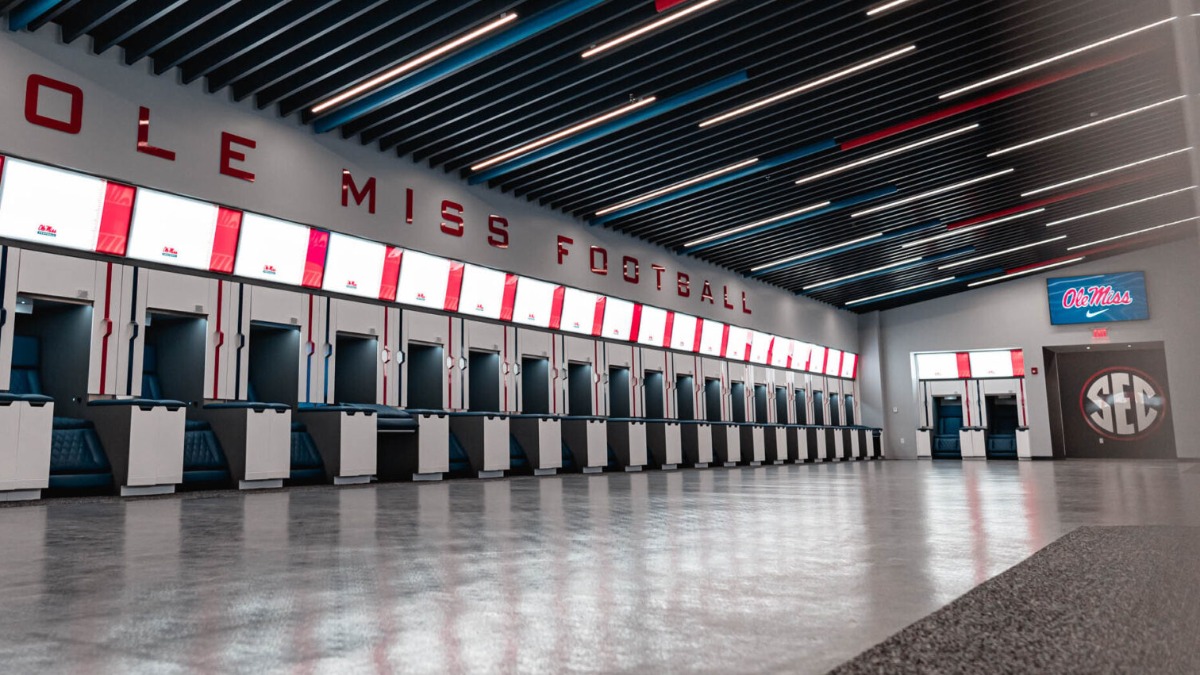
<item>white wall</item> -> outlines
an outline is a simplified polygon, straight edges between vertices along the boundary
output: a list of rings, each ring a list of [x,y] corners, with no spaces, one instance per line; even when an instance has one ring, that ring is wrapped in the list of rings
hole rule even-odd
[[[57,42],[51,29],[32,34],[3,32],[0,42],[0,154],[10,154],[431,253],[549,280],[685,313],[855,352],[858,348],[855,315],[609,230],[593,226],[481,186],[472,188],[459,178],[331,134],[317,135],[293,119],[281,120],[274,113],[203,92],[201,81],[185,87],[174,81],[177,75],[154,77],[147,61],[130,68],[120,63],[118,48],[98,58],[87,51],[87,39],[68,46]],[[28,123],[24,117],[25,83],[32,72],[80,86],[85,96],[82,132],[75,136]],[[259,144],[240,167],[258,174],[253,184],[218,173],[222,130],[254,139]],[[378,213],[370,215],[365,206],[341,206],[341,172],[349,168],[360,185],[370,176],[378,178]],[[138,106],[151,108],[150,142],[178,153],[174,162],[136,152]],[[446,235],[439,229],[442,199],[451,199],[465,206],[467,233],[462,239]],[[504,250],[486,244],[488,214],[504,216],[510,223],[511,246]],[[591,273],[587,253],[592,244],[608,247],[610,271],[606,277]],[[641,282],[635,285],[622,280],[619,263],[624,253],[640,259]],[[675,290],[675,272],[688,272],[692,283],[691,298],[680,298]],[[557,234],[575,239],[566,265],[557,263]],[[404,222],[405,188],[415,190],[414,224]],[[712,281],[716,304],[701,303],[700,294],[704,278]],[[654,263],[668,267],[661,290],[655,285]],[[741,312],[741,291],[748,292],[752,316]],[[728,285],[733,311],[722,307],[722,287]],[[66,118],[66,110],[56,108],[55,117]]]
[[[882,364],[882,400],[871,400],[870,376],[862,375],[865,423],[884,426],[889,456],[900,458],[916,457],[915,430],[918,424],[918,406],[911,354],[920,351],[953,351],[990,348],[1020,348],[1025,352],[1028,417],[1035,454],[1051,454],[1043,347],[1092,344],[1092,329],[1106,324],[1050,326],[1045,278],[1128,271],[1145,271],[1151,317],[1149,321],[1108,323],[1110,343],[1162,341],[1165,345],[1172,409],[1178,413],[1168,418],[1174,426],[1179,457],[1200,458],[1200,347],[1200,272],[1197,263],[1200,243],[1190,239],[985,287],[934,300],[877,313],[861,319],[864,357],[869,354],[876,320],[881,353],[879,359],[867,361]],[[1035,366],[1040,374],[1028,375]]]

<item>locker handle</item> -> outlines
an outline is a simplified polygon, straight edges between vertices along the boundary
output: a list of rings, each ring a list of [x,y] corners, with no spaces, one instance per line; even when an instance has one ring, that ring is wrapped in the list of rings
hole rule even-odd
[[[215,332],[216,338],[216,347],[219,348],[223,346],[225,341],[225,333],[219,330]]]
[[[101,336],[106,338],[111,336],[112,334],[113,321],[109,318],[106,317],[101,320],[104,322],[105,328],[105,333]]]

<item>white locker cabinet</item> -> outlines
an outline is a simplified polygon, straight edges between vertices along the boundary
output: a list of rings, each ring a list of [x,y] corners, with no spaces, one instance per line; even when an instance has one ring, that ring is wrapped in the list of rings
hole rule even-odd
[[[668,396],[668,405],[669,417],[675,419],[681,419],[681,412],[678,407],[680,399],[686,397],[691,400],[694,421],[707,419],[703,396],[704,379],[700,367],[700,358],[696,356],[663,352],[669,362],[671,375],[670,379],[671,389],[674,394]],[[691,391],[680,392],[679,388],[684,378],[690,378],[692,383]],[[644,362],[652,358],[644,354]]]
[[[680,423],[680,440],[682,452],[683,463],[696,468],[706,468],[714,462],[713,435],[713,425],[707,422],[695,421],[685,421]]]
[[[396,356],[400,343],[400,309],[335,298],[318,298],[323,333],[320,339],[324,388],[318,402],[330,404],[354,403],[363,404],[398,405],[400,388],[400,364]],[[338,391],[339,380],[347,391]]]
[[[196,416],[209,422],[225,454],[232,475],[241,489],[282,487],[282,481],[290,476],[292,410],[286,405],[252,405],[245,403],[213,403],[195,411]]]
[[[605,420],[597,418],[562,418],[562,437],[572,455],[575,465],[584,473],[600,473],[607,464],[607,425]]]
[[[461,319],[405,309],[402,313],[402,342],[404,356],[402,366],[402,407],[448,410],[463,410],[462,372],[465,368],[465,357],[462,351],[462,325]],[[440,406],[413,405],[413,393],[417,388],[424,389],[440,390]],[[441,349],[440,362],[433,358]]]
[[[823,427],[816,427],[815,432],[817,455],[818,460],[823,461],[832,461],[836,458],[832,453],[833,449],[827,438],[827,428]]]
[[[714,456],[716,461],[727,467],[735,466],[742,461],[743,454],[742,450],[740,426],[726,422],[713,423],[711,427]]]
[[[1018,454],[1019,460],[1031,460],[1033,457],[1029,430],[1026,426],[1025,428],[1018,428],[1016,435]]]
[[[562,428],[560,419],[550,415],[519,414],[511,417],[509,421],[511,433],[525,453],[534,475],[554,475],[562,466]]]
[[[917,456],[919,459],[924,458],[932,458],[932,429],[925,427],[917,428],[916,435],[916,440]]]
[[[400,452],[384,452],[378,457],[377,476],[382,480],[403,480],[426,481],[439,480],[449,471],[450,433],[450,424],[448,412],[429,411],[412,413],[418,424],[417,434],[405,434],[401,435]]]
[[[741,424],[739,428],[741,439],[742,461],[751,466],[760,466],[766,459],[766,452],[765,427],[755,424]]]
[[[297,420],[305,424],[322,459],[327,477],[337,485],[366,483],[376,474],[377,456],[377,426],[374,411],[338,406],[325,406],[298,410],[293,414]]]
[[[508,417],[496,413],[466,412],[449,414],[450,430],[458,440],[466,452],[472,469],[479,478],[501,478],[510,468],[510,434]]]
[[[48,487],[53,414],[54,406],[53,402],[40,401],[0,400],[0,437],[8,439],[6,443],[0,444],[0,501],[39,498],[41,490]]]
[[[774,464],[783,464],[789,459],[789,443],[787,430],[783,425],[773,424],[764,428],[764,436],[766,455],[766,460]]]
[[[637,418],[646,416],[645,398],[651,394],[645,391],[644,371],[647,366],[642,365],[641,350],[630,345],[613,343],[601,343],[605,365],[601,378],[603,386],[601,392],[605,400],[602,414],[612,418],[627,417]],[[616,374],[623,373],[623,379]]]
[[[653,466],[666,470],[675,470],[683,461],[683,447],[681,422],[675,421],[652,421],[647,423],[647,439]]]
[[[646,421],[630,418],[608,419],[606,423],[608,442],[612,449],[618,464],[628,471],[638,471],[648,464],[647,427]]]
[[[186,410],[181,406],[140,406],[134,401],[98,400],[88,406],[87,418],[93,422],[113,470],[114,479],[123,496],[171,493],[182,480],[184,437]]]
[[[984,432],[983,428],[975,427],[959,429],[961,455],[963,459],[986,459],[986,449]]]

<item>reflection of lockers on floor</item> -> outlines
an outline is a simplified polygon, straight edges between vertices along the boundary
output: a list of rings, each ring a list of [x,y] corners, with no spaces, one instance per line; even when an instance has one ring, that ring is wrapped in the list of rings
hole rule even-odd
[[[1165,354],[1162,343],[1141,343],[1128,348],[1124,346],[1094,346],[1090,349],[1045,349],[1048,396],[1051,403],[1051,436],[1055,456],[1107,458],[1176,458],[1176,449]]]

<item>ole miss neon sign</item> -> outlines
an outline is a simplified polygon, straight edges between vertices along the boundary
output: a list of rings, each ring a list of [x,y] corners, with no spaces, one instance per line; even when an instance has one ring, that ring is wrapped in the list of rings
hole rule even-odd
[[[593,245],[584,253],[574,254],[575,239],[559,233],[556,238],[556,263],[561,266],[573,260],[586,265],[591,273],[601,277],[619,273],[624,282],[634,285],[653,283],[656,290],[675,293],[680,298],[695,298],[700,302],[720,306],[727,310],[751,314],[747,292],[734,290],[740,297],[731,299],[731,290],[725,285],[716,286],[708,279],[694,279],[683,271],[670,272],[666,266],[656,263],[649,264],[650,273],[642,274],[640,259],[629,255],[611,255],[607,248]],[[85,95],[81,87],[39,74],[30,74],[27,80],[24,105],[25,120],[32,124],[68,134],[79,134],[82,129]],[[254,184],[256,175],[244,167],[249,154],[258,148],[257,140],[222,130],[219,137],[219,174]],[[352,202],[372,215],[376,214],[381,189],[374,175],[358,182],[348,169],[342,169],[340,174],[341,206],[350,208]],[[160,140],[158,145],[151,143],[151,109],[139,105],[135,151],[172,163],[177,160],[177,153]],[[439,229],[444,235],[460,238],[466,236],[468,219],[464,206],[450,199],[441,199]],[[510,246],[509,221],[501,216],[490,214],[483,219],[487,245],[504,250]],[[39,107],[40,97],[48,91],[68,97],[70,105],[65,119],[42,114]],[[413,188],[404,188],[404,223],[413,224],[415,195]]]

